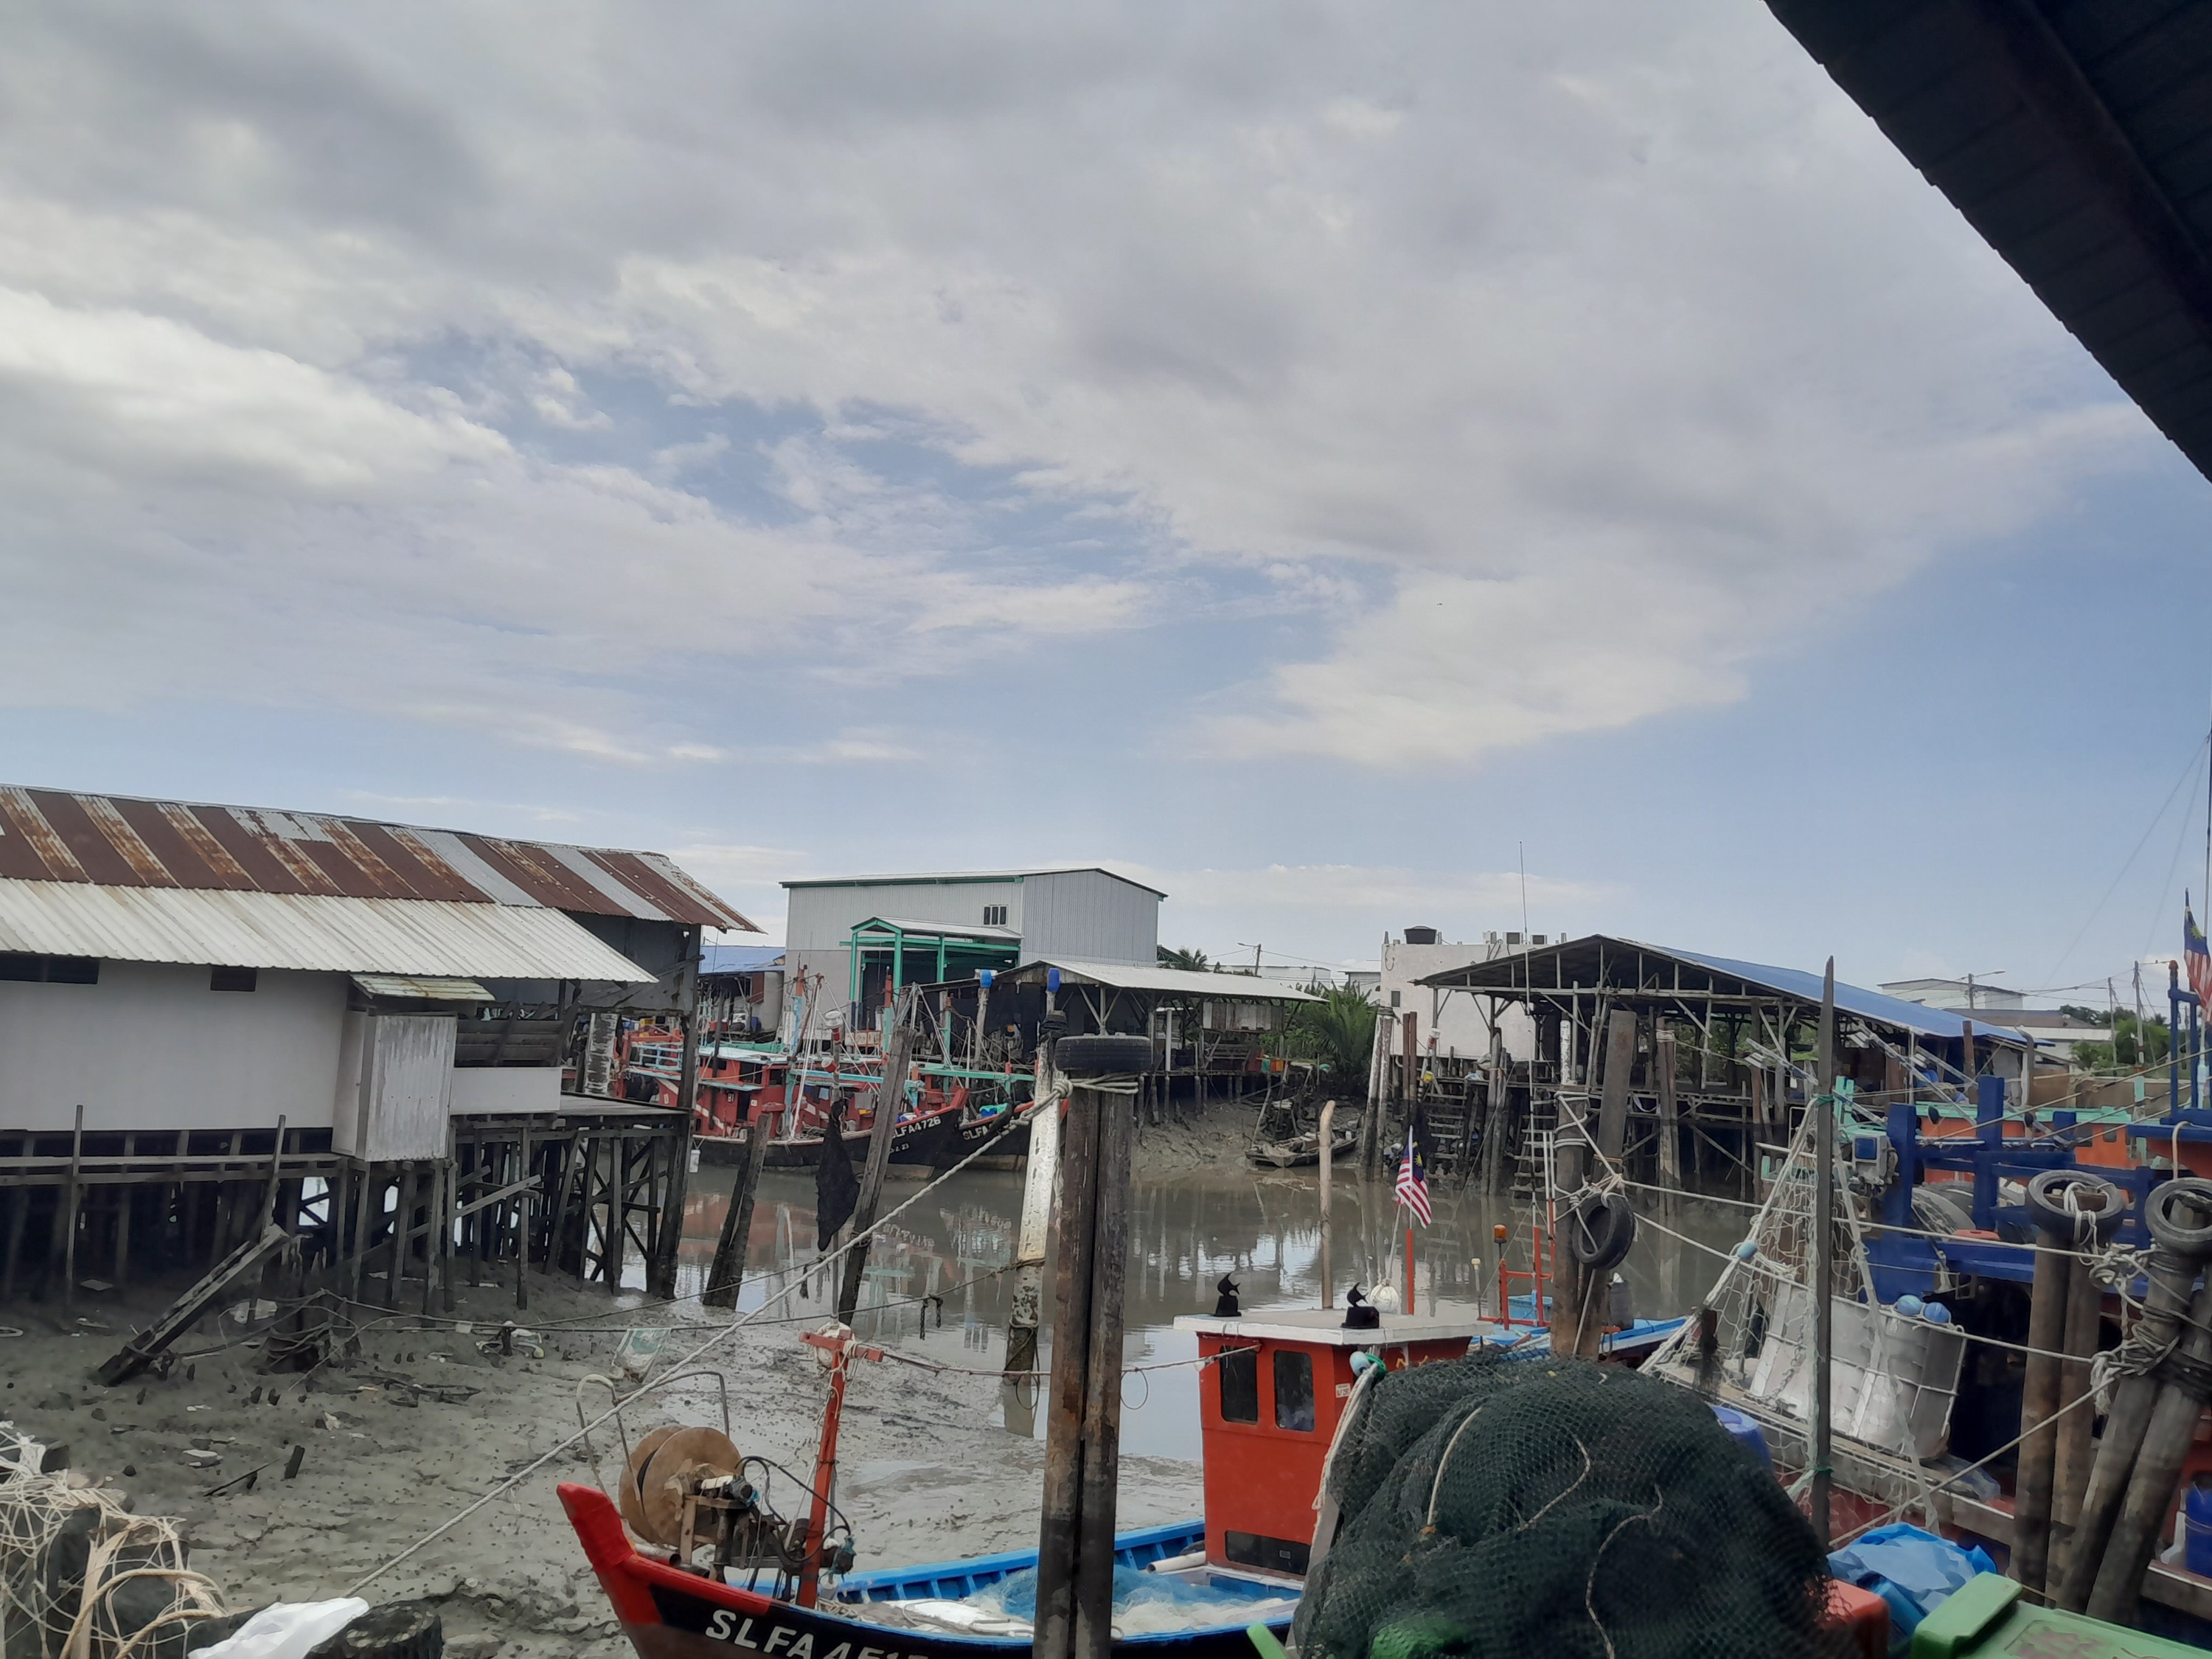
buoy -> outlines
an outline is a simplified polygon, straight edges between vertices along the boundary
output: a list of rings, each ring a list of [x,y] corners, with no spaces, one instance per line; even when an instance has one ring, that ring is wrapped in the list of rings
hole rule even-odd
[[[1740,1243],[1735,1249],[1736,1258],[1741,1261],[1749,1261],[1756,1255],[1758,1248],[1756,1240],[1747,1238]]]
[[[1928,1322],[1939,1325],[1950,1324],[1952,1316],[1949,1310],[1940,1303],[1930,1303],[1926,1305],[1924,1316]]]
[[[1925,1305],[1921,1298],[1914,1295],[1907,1294],[1898,1298],[1894,1304],[1894,1310],[1898,1315],[1906,1317],[1918,1317],[1923,1314]]]

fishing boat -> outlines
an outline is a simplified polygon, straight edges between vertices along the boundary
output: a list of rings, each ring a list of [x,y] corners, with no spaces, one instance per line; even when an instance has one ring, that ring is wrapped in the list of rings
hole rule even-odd
[[[1946,1106],[1914,1090],[1896,1099],[1865,1101],[1841,1085],[1836,1103],[1830,1376],[1833,1535],[1840,1540],[1892,1519],[1906,1518],[1988,1555],[2061,1606],[2068,1570],[2095,1457],[2128,1455],[2090,1431],[2098,1407],[2066,1405],[2089,1388],[2092,1358],[2143,1326],[2148,1288],[2142,1254],[2179,1232],[2212,1241],[2212,1189],[2188,1177],[2212,1143],[2212,1116],[2176,1067],[2163,1117],[2108,1122],[2100,1114],[2008,1108],[2004,1079],[1983,1075]],[[1645,1370],[1742,1413],[1762,1428],[1780,1478],[1798,1480],[1815,1461],[1814,1182],[1814,1107],[1786,1147],[1769,1156],[1762,1199],[1692,1321],[1652,1356]],[[2199,1413],[2188,1411],[2167,1481],[2153,1479],[2129,1503],[2145,1510],[2156,1551],[2123,1591],[2087,1609],[2199,1645],[2212,1645],[2212,1577],[2204,1552],[2166,1546],[2191,1491],[2212,1486],[2212,1453]],[[2060,1338],[2037,1343],[2039,1261],[2082,1259],[2082,1300]],[[2039,1422],[2051,1443],[2033,1478],[2021,1449]],[[2040,1346],[2049,1357],[2042,1406],[2028,1373]],[[2179,993],[2173,1022],[2189,1051],[2197,1043]],[[2168,1213],[2186,1198],[2205,1207],[2194,1224]],[[2115,1269],[2099,1282],[2086,1269],[2094,1257]],[[2087,1568],[2105,1581],[2107,1556],[2101,1547]]]
[[[726,1656],[735,1648],[796,1659],[1002,1659],[1030,1649],[1032,1632],[1018,1593],[1037,1562],[1033,1550],[858,1573],[852,1534],[832,1500],[840,1422],[854,1366],[884,1355],[836,1324],[802,1336],[829,1365],[829,1395],[805,1516],[779,1516],[766,1499],[773,1465],[739,1451],[725,1428],[657,1428],[629,1449],[614,1495],[578,1483],[562,1486],[559,1497],[591,1564],[641,1659]],[[1355,1302],[1352,1309],[1238,1310],[1231,1297],[1213,1316],[1178,1318],[1176,1328],[1194,1336],[1203,1365],[1200,1399],[1205,1498],[1202,1518],[1116,1534],[1116,1653],[1127,1659],[1252,1659],[1251,1626],[1285,1635],[1331,1519],[1316,1533],[1316,1498],[1359,1366],[1394,1369],[1463,1357],[1477,1344],[1503,1347],[1513,1359],[1539,1358],[1549,1349],[1534,1293],[1504,1299],[1498,1314],[1403,1315]],[[1605,1357],[1633,1364],[1663,1342],[1681,1322],[1638,1322],[1607,1334]]]

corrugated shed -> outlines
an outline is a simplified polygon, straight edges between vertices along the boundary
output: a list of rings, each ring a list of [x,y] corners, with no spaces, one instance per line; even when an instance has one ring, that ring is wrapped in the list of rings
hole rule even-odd
[[[560,911],[543,908],[473,902],[119,885],[79,881],[0,878],[0,951],[118,960],[442,977],[647,982],[654,978]]]
[[[505,905],[757,932],[751,923],[662,854],[518,841],[330,816],[0,787],[0,879],[97,884],[104,887]]]

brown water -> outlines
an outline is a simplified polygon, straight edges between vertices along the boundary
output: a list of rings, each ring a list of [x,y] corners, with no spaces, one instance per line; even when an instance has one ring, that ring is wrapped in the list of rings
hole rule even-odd
[[[1196,1358],[1195,1337],[1172,1328],[1176,1316],[1212,1313],[1223,1275],[1237,1279],[1243,1310],[1321,1306],[1319,1183],[1313,1170],[1261,1174],[1240,1168],[1133,1183],[1125,1357],[1131,1366]],[[1011,1433],[1042,1434],[1033,1386],[1000,1383],[1022,1190],[1019,1175],[963,1171],[930,1190],[896,1181],[884,1188],[884,1210],[908,1203],[873,1243],[855,1328],[864,1338],[945,1365],[976,1368],[975,1388],[1000,1395],[1000,1420]],[[1528,1267],[1529,1210],[1437,1189],[1431,1226],[1415,1230],[1416,1273],[1424,1311],[1497,1312],[1497,1223],[1509,1226],[1508,1266]],[[754,1216],[741,1312],[789,1289],[775,1314],[795,1334],[832,1316],[836,1285],[817,1261],[812,1172],[763,1171]],[[1662,1219],[1681,1239],[1646,1224],[1622,1272],[1639,1317],[1666,1318],[1693,1306],[1718,1273],[1719,1252],[1743,1234],[1745,1212],[1717,1203],[1683,1198]],[[1401,1278],[1405,1224],[1386,1184],[1338,1179],[1332,1204],[1331,1254],[1337,1306],[1351,1285]],[[1131,1375],[1124,1388],[1123,1446],[1132,1455],[1198,1457],[1197,1369],[1185,1365]],[[732,1172],[708,1168],[694,1176],[687,1204],[678,1294],[696,1294],[703,1283],[725,1212]],[[1656,1218],[1656,1201],[1644,1195],[1638,1208]]]

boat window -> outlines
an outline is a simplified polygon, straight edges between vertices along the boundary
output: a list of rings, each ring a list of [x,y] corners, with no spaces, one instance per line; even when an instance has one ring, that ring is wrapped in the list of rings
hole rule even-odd
[[[1316,1425],[1311,1355],[1291,1350],[1279,1350],[1273,1355],[1275,1422],[1279,1428],[1303,1431],[1312,1431]]]
[[[1259,1421],[1256,1350],[1245,1347],[1226,1353],[1215,1366],[1219,1382],[1221,1416],[1225,1422],[1255,1424]]]

